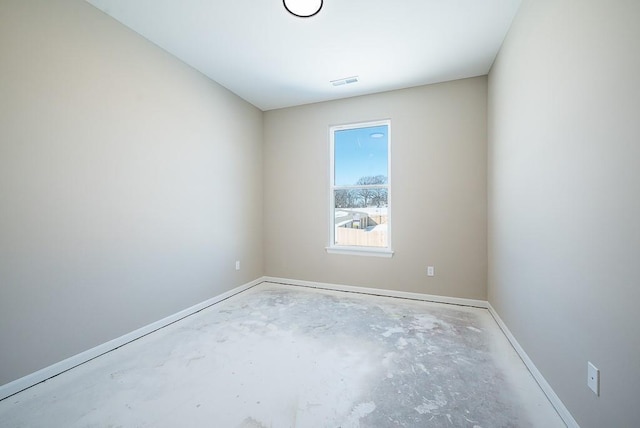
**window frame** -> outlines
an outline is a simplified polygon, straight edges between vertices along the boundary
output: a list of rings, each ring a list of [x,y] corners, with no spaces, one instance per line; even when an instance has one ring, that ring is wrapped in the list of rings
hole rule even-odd
[[[391,177],[391,167],[392,163],[391,158],[391,119],[376,120],[338,125],[333,125],[329,127],[329,220],[329,244],[326,248],[327,253],[368,256],[387,257],[392,257],[393,253],[392,246],[392,218],[391,214],[392,206]],[[335,181],[335,133],[338,131],[373,127],[387,125],[387,182],[384,186],[387,191],[387,247],[381,247],[351,246],[341,245],[336,245],[335,240],[335,191],[341,189],[370,187],[365,185],[359,186],[358,185],[348,186],[340,185],[336,186]],[[371,188],[380,188],[380,185],[372,185]]]

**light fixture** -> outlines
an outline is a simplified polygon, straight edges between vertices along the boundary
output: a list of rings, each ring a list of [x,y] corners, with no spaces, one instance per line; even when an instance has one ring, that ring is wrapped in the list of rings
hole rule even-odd
[[[305,18],[313,16],[317,14],[322,8],[323,4],[323,0],[283,0],[284,6],[288,12],[295,16]]]
[[[372,133],[371,132],[370,137],[375,138],[383,138],[384,136],[384,134],[379,132],[375,132],[377,133]]]

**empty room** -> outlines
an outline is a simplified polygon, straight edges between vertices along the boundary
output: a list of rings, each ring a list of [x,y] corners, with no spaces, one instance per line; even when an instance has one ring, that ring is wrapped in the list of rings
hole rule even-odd
[[[455,427],[637,427],[640,423],[640,4],[639,0],[272,0],[250,1],[0,0],[0,427]]]

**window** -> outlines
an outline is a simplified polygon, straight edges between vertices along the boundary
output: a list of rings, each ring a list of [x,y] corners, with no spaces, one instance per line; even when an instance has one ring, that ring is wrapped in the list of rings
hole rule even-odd
[[[334,126],[330,128],[330,244],[326,251],[331,252],[382,256],[391,257],[390,200],[390,121],[378,121],[350,125]]]

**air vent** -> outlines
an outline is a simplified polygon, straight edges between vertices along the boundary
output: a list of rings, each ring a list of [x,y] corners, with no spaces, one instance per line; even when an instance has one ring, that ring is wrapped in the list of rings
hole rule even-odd
[[[336,80],[333,80],[329,82],[334,86],[340,86],[342,85],[355,83],[359,81],[359,77],[357,76],[351,76],[353,77],[348,77]]]

